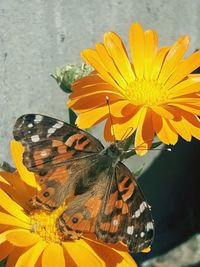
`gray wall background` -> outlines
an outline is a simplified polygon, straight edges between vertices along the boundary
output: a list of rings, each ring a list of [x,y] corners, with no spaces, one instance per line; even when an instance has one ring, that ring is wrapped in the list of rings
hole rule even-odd
[[[10,162],[9,145],[9,141],[12,137],[12,131],[13,125],[17,117],[26,113],[35,112],[49,115],[67,121],[68,115],[66,108],[67,95],[62,92],[50,76],[54,72],[56,67],[71,63],[77,63],[82,62],[79,54],[82,49],[89,47],[94,47],[95,42],[102,41],[104,32],[110,30],[118,32],[123,38],[126,44],[128,43],[128,31],[132,22],[140,22],[145,29],[152,28],[158,31],[160,46],[170,44],[176,40],[181,34],[189,34],[192,40],[189,53],[200,47],[200,31],[199,27],[200,23],[200,0],[167,0],[138,0],[109,0],[105,1],[95,0],[74,1],[64,0],[0,0],[0,110],[1,114],[0,119],[0,161],[5,160]],[[102,136],[101,129],[97,135]]]

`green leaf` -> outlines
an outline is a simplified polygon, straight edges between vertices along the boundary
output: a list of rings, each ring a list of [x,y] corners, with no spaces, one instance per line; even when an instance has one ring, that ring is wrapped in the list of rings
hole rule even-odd
[[[75,123],[77,116],[72,109],[69,109],[69,120],[70,124],[75,126]]]

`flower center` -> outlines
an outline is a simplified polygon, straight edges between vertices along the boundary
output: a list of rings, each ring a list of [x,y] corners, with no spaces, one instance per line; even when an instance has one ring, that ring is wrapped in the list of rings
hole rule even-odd
[[[134,104],[137,105],[143,105],[150,106],[157,105],[161,104],[167,100],[168,100],[168,92],[161,83],[159,83],[156,81],[137,80],[130,83],[129,83],[126,89],[125,94],[128,99]]]
[[[41,237],[47,242],[51,242],[60,243],[63,241],[62,238],[61,234],[60,236],[57,230],[56,223],[57,219],[63,211],[64,207],[64,204],[54,211],[49,213],[45,211],[39,210],[32,211],[30,215],[31,223],[31,227],[32,225],[31,231],[34,233],[36,233]]]

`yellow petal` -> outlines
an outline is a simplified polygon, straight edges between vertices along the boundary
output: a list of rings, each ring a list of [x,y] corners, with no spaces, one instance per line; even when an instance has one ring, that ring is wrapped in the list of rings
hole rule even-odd
[[[101,107],[84,112],[79,115],[76,121],[76,124],[81,128],[89,128],[94,125],[98,122],[99,124],[99,120],[102,119],[102,120],[106,118],[106,117],[109,113],[109,108],[108,106],[104,106],[102,107]],[[110,104],[111,115],[114,114],[115,114],[116,117],[123,117],[122,113],[122,109],[130,102],[127,100],[121,100]]]
[[[151,77],[151,76],[153,69],[154,61],[157,51],[158,39],[157,34],[156,32],[152,30],[147,30],[149,31],[145,31],[144,35],[145,39],[145,77],[148,81]]]
[[[1,212],[0,213],[0,224],[6,225],[15,226],[27,229],[30,229],[30,225],[27,223],[23,222],[20,220],[8,214]]]
[[[180,108],[181,109],[189,112],[193,114],[200,115],[200,107],[194,105],[186,104],[182,103],[184,104],[173,103],[175,104],[171,103],[169,105]]]
[[[200,83],[200,75],[198,76],[197,76],[184,80],[181,82],[170,88],[168,88],[165,84],[164,89],[169,91],[168,92],[168,93],[170,97],[174,97],[179,96],[196,92],[198,92],[199,87]]]
[[[162,118],[155,113],[152,113],[152,120],[155,131],[156,132],[158,137],[163,143],[168,145],[170,144],[175,145],[178,140],[178,136],[175,130],[169,123],[166,119]]]
[[[104,43],[107,50],[110,55],[114,61],[115,64],[126,82],[129,83],[134,80],[135,80],[135,76],[132,69],[126,50],[123,43],[121,39],[116,33],[112,32],[106,32],[104,36]]]
[[[97,53],[98,53],[101,58],[101,59],[109,72],[115,80],[119,85],[121,87],[125,89],[127,85],[126,81],[124,79],[119,71],[116,67],[113,60],[108,53],[104,45],[100,43],[97,43],[96,46]]]
[[[20,175],[20,176],[25,183],[33,187],[37,188],[37,183],[36,185],[35,177],[33,173],[28,171],[26,167],[24,166],[22,162],[23,162],[23,155],[24,149],[20,143],[15,141],[16,140],[12,140],[10,146],[12,156],[16,167]]]
[[[151,80],[157,80],[158,77],[161,71],[161,68],[163,64],[165,58],[169,51],[170,47],[171,46],[165,46],[167,47],[163,47],[159,49],[156,56],[154,62],[153,60],[152,69]]]
[[[63,243],[63,245],[67,252],[76,264],[80,267],[85,267],[83,266],[91,267],[95,266],[96,267],[101,267],[106,266],[98,255],[94,252],[90,246],[83,244],[86,241],[80,240],[72,242],[67,242]]]
[[[0,261],[4,259],[11,253],[14,248],[13,245],[12,245],[7,241],[6,241],[1,244],[0,245]]]
[[[185,53],[188,47],[190,41],[188,36],[183,36],[179,38],[176,43],[172,46],[171,47],[166,57],[165,61],[158,79],[161,83],[165,83],[165,82],[169,77],[177,66],[177,65],[180,61]]]
[[[101,59],[96,51],[92,49],[86,49],[81,52],[81,54],[82,58],[89,64],[99,73],[101,78],[107,82],[112,85],[120,91],[121,90],[120,86],[116,83],[112,76],[107,72],[106,67],[101,60]]]
[[[166,86],[169,88],[173,86],[178,83],[178,82],[182,80],[189,74],[200,66],[200,50],[191,55],[179,65],[166,83]]]
[[[135,137],[135,148],[136,152],[138,155],[142,155],[146,154],[151,146],[154,136],[155,131],[154,131],[152,123],[151,112],[151,111],[147,109],[143,109],[138,126]]]
[[[184,121],[190,132],[194,137],[200,140],[200,119],[196,116],[192,114],[187,113],[189,112],[185,112],[182,114],[185,120],[186,121]]]
[[[61,245],[54,243],[50,243],[49,246],[48,244],[44,250],[42,257],[42,266],[54,267],[57,266],[61,267],[65,267],[65,261],[63,249]]]
[[[43,241],[40,241],[37,243],[20,256],[15,266],[16,267],[23,267],[21,266],[28,267],[35,267],[35,265],[38,259],[45,248],[47,244],[47,243]]]
[[[12,215],[16,217],[22,221],[27,222],[30,220],[28,218],[23,211],[23,208],[20,206],[15,202],[0,188],[0,206],[2,207],[8,212]]]
[[[142,28],[140,24],[136,23],[134,23],[130,28],[129,35],[130,49],[134,68],[137,78],[142,79],[143,79],[144,72],[145,52],[145,44],[144,33]]]
[[[176,131],[181,137],[187,141],[191,141],[191,137],[192,137],[190,132],[185,123],[185,122],[184,118],[179,119],[181,120],[170,120],[170,123]]]
[[[168,109],[167,111],[167,107],[157,106],[151,106],[151,109],[160,116],[165,118],[168,119],[173,119],[174,117],[173,113],[171,113]]]
[[[27,230],[19,229],[13,229],[15,230],[10,230],[6,236],[7,240],[15,246],[23,247],[30,246],[40,241],[41,239],[42,238],[38,235]]]

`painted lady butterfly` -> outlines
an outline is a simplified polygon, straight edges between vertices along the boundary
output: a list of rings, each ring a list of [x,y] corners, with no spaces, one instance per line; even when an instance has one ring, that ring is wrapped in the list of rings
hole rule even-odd
[[[124,141],[118,141],[105,148],[98,140],[88,133],[61,121],[46,116],[33,114],[21,116],[17,121],[14,128],[14,136],[15,140],[20,141],[25,148],[23,156],[24,164],[28,170],[35,173],[36,181],[41,187],[41,191],[34,196],[31,201],[34,207],[50,211],[59,207],[65,200],[69,201],[67,207],[57,220],[57,227],[66,239],[79,239],[83,233],[91,232],[96,234],[98,239],[108,243],[114,243],[121,241],[128,245],[130,252],[139,252],[146,248],[151,244],[154,234],[154,226],[150,209],[134,177],[128,168],[119,161],[120,156],[125,153],[123,149]]]

